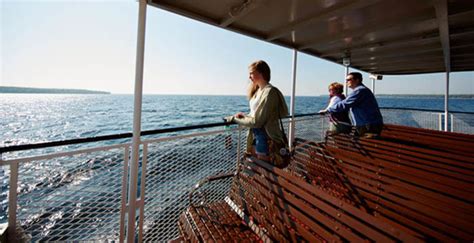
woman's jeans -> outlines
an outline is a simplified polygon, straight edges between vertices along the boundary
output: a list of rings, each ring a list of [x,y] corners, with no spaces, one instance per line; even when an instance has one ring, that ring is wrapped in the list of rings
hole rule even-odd
[[[269,153],[268,141],[268,137],[264,128],[253,128],[252,131],[254,136],[254,140],[255,150],[257,155],[268,155]]]

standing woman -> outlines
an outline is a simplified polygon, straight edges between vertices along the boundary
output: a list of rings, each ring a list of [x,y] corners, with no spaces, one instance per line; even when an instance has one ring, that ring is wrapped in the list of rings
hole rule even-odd
[[[269,84],[271,76],[270,68],[266,62],[259,60],[249,65],[249,78],[251,82],[249,86],[248,94],[250,109],[250,114],[245,114],[241,112],[226,119],[236,123],[250,128],[247,140],[247,152],[254,154],[259,159],[270,162],[278,166],[282,166],[280,150],[287,147],[286,141],[286,137],[281,129],[280,118],[288,116],[288,109],[282,93],[275,87]]]

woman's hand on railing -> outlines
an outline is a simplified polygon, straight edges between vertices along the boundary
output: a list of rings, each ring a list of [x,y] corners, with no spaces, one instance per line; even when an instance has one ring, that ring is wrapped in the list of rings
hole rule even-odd
[[[236,118],[241,119],[239,118],[243,118],[245,117],[245,113],[241,112],[237,112],[239,113],[234,114],[236,115],[224,117],[223,119],[225,122],[229,122],[229,123],[234,121]]]

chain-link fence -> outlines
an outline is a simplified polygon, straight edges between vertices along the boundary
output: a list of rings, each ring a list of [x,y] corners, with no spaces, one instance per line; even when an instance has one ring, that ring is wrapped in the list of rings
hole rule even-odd
[[[178,237],[177,221],[180,214],[189,204],[189,195],[195,184],[209,176],[231,173],[236,170],[237,159],[243,155],[244,149],[239,149],[239,145],[245,149],[245,136],[239,136],[243,131],[234,128],[229,130],[212,131],[186,136],[145,141],[148,146],[146,173],[145,206],[143,227],[144,241],[151,242],[171,240]],[[223,200],[227,194],[231,180],[225,179],[207,183],[195,193],[199,200],[212,201]]]
[[[317,114],[302,116],[295,118],[295,137],[317,142],[324,141],[324,137],[327,130],[329,126],[329,117]]]
[[[381,111],[384,119],[384,123],[389,124],[394,124],[434,130],[444,130],[445,126],[445,113],[441,111],[418,110],[412,109],[390,108],[382,108]],[[448,131],[469,134],[474,134],[474,113],[462,112],[449,112]]]
[[[119,236],[120,212],[122,207],[123,189],[128,150],[127,146],[121,146],[105,147],[80,151],[33,157],[20,160],[13,160],[9,161],[10,182],[17,179],[17,183],[9,183],[10,193],[17,192],[16,209],[17,235],[17,240],[28,241],[74,241],[115,240]],[[11,174],[17,174],[16,178],[12,178]]]
[[[382,116],[383,114],[384,123],[389,124],[394,124],[422,128],[434,130],[442,130],[444,123],[442,117],[442,113],[437,112],[417,110],[395,109],[382,108],[381,110]]]
[[[472,113],[451,113],[451,131],[453,132],[469,134],[474,134],[474,114]]]

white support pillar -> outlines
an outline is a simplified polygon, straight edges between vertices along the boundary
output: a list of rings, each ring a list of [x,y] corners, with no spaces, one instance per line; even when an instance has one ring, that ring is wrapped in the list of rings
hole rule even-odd
[[[451,61],[450,52],[451,48],[450,43],[449,24],[448,11],[448,5],[447,0],[433,0],[436,12],[436,17],[438,24],[439,33],[441,44],[443,51],[444,60],[446,72],[446,82],[445,105],[445,117],[444,121],[445,123],[444,130],[448,132],[449,111],[448,107],[449,97],[449,75],[451,68]]]
[[[128,204],[128,217],[127,238],[127,242],[135,242],[135,230],[136,220],[138,177],[139,153],[140,146],[141,120],[142,99],[143,85],[144,54],[145,42],[146,16],[147,4],[147,0],[139,0],[139,12],[137,40],[136,63],[135,77],[134,100],[133,130],[132,147],[132,157],[130,169]]]
[[[444,127],[444,131],[448,131],[449,112],[449,81],[450,73],[448,70],[446,73],[446,82],[445,99],[445,104]]]
[[[443,131],[442,121],[443,119],[443,115],[445,114],[441,113],[438,113],[438,129],[439,131]]]
[[[349,71],[349,65],[346,65],[345,68],[345,75],[343,81],[344,79],[344,93],[347,97],[348,93],[348,86],[346,80],[345,82],[347,75],[348,77]]]
[[[295,112],[295,102],[296,82],[297,54],[297,50],[293,48],[293,55],[292,76],[292,91],[290,101],[290,113],[291,117],[289,127],[289,133],[288,137],[289,143],[289,148],[292,149],[293,142],[295,137],[295,122],[294,118]]]
[[[455,128],[454,125],[454,117],[452,113],[451,112],[450,119],[451,117],[450,122],[450,131],[452,132],[456,131],[453,129]]]
[[[9,192],[8,225],[8,234],[10,239],[15,239],[17,233],[16,231],[17,227],[16,222],[17,224],[17,200],[18,178],[19,164],[18,162],[14,162],[10,164],[10,179]]]
[[[344,91],[344,93],[347,97],[348,93],[348,87],[346,81],[345,81],[347,76],[349,73],[349,67],[351,64],[351,59],[349,54],[346,54],[344,58],[343,59],[342,63],[345,67],[345,75],[343,79]]]
[[[376,79],[375,78],[371,78],[372,84],[372,92],[375,96],[375,81]]]

